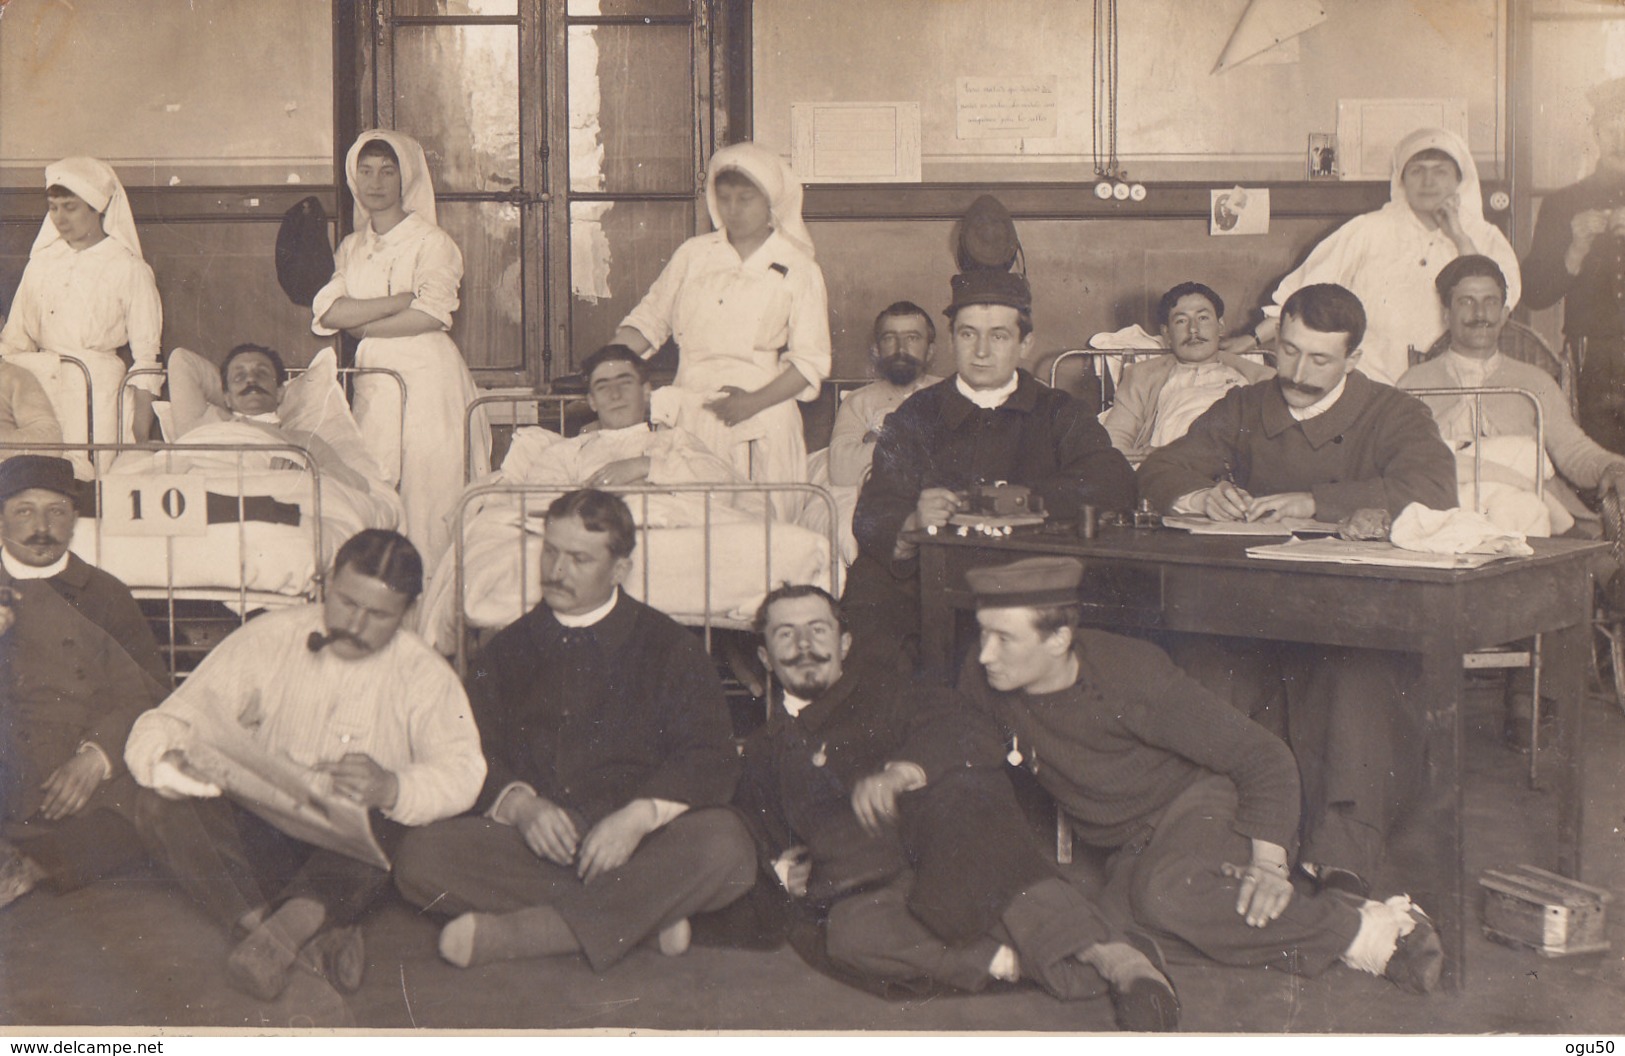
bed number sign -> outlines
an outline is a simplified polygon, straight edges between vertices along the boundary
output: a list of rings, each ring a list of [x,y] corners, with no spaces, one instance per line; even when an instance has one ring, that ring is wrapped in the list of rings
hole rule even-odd
[[[107,534],[125,536],[205,536],[207,528],[205,486],[201,480],[175,474],[104,480],[102,486],[102,529]]]

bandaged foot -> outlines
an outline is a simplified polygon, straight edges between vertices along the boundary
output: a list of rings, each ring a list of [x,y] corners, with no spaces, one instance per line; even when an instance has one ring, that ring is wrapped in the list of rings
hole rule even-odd
[[[657,939],[658,948],[664,956],[678,956],[686,952],[692,940],[692,929],[688,918],[683,918],[659,931]]]
[[[233,986],[261,1000],[274,1001],[286,986],[289,971],[304,944],[319,931],[326,918],[325,908],[313,899],[297,898],[289,900],[237,945],[227,959],[227,979]]]
[[[466,913],[454,919],[443,928],[439,940],[439,952],[444,959],[461,968],[495,961],[578,952],[581,946],[564,919],[550,906],[539,906],[504,914]]]
[[[1130,935],[1130,941],[1094,944],[1077,955],[1078,959],[1094,967],[1110,986],[1117,1024],[1121,1030],[1136,1032],[1166,1032],[1178,1029],[1180,1009],[1175,991],[1166,975],[1160,952],[1147,935]]]
[[[1437,931],[1429,918],[1404,895],[1396,895],[1383,902],[1368,900],[1360,906],[1361,926],[1354,939],[1340,958],[1350,967],[1376,975],[1384,975],[1406,990],[1426,994],[1437,986],[1443,968],[1443,950]]]
[[[1015,983],[1021,979],[1019,958],[1015,950],[1007,945],[999,945],[988,967],[988,972],[991,978],[1004,982]]]

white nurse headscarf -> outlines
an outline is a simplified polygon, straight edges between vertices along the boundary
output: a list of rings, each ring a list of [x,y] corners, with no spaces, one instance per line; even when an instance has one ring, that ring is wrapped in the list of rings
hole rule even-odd
[[[347,182],[354,201],[354,229],[359,231],[370,226],[371,215],[362,204],[357,189],[357,175],[360,149],[372,140],[382,140],[392,148],[398,160],[402,184],[402,204],[407,213],[414,213],[433,224],[437,222],[434,190],[424,151],[419,143],[411,137],[393,130],[373,129],[362,133],[347,152],[345,167]]]
[[[801,216],[803,188],[792,169],[778,154],[752,142],[743,142],[719,149],[711,158],[706,181],[706,201],[713,227],[720,231],[723,227],[717,204],[715,186],[716,176],[725,171],[738,171],[755,183],[769,199],[773,229],[810,257],[815,257],[813,243]]]
[[[1499,232],[1484,216],[1479,174],[1468,145],[1455,133],[1439,128],[1422,128],[1407,134],[1395,148],[1392,164],[1390,187],[1390,202],[1384,208],[1399,214],[1411,214],[1402,179],[1404,167],[1411,158],[1427,149],[1441,150],[1454,160],[1461,173],[1461,180],[1457,190],[1461,203],[1459,215],[1464,231],[1478,247],[1493,245],[1492,231]]]
[[[102,227],[107,236],[122,244],[138,258],[142,257],[141,246],[125,190],[112,168],[101,160],[89,157],[77,156],[63,159],[45,167],[45,187],[61,186],[71,191],[102,215]],[[32,257],[62,238],[51,220],[47,215],[29,253]]]

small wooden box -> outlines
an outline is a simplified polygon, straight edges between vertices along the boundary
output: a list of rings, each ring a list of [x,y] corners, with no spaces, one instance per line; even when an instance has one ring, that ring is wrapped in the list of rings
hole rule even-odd
[[[1507,870],[1486,869],[1479,881],[1485,892],[1483,926],[1486,937],[1512,945],[1531,948],[1549,957],[1604,951],[1610,947],[1605,935],[1605,905],[1613,899],[1610,892],[1527,865],[1519,865]]]

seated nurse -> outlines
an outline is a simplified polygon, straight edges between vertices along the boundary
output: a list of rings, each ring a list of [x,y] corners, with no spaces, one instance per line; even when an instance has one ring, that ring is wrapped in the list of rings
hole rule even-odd
[[[1367,324],[1359,369],[1373,380],[1393,386],[1410,366],[1408,349],[1427,350],[1445,331],[1433,282],[1446,264],[1460,256],[1483,253],[1495,260],[1508,280],[1508,306],[1516,305],[1521,293],[1517,258],[1505,236],[1484,217],[1477,167],[1465,141],[1447,130],[1425,128],[1409,133],[1394,150],[1390,202],[1379,210],[1353,218],[1318,244],[1301,266],[1282,279],[1256,331],[1235,336],[1223,343],[1224,351],[1241,353],[1273,342],[1279,329],[1280,306],[1297,290],[1313,284],[1334,283],[1353,291],[1366,310]]]
[[[679,349],[676,383],[655,393],[653,411],[656,421],[685,428],[752,481],[803,482],[808,479],[802,421],[794,402],[815,400],[830,369],[831,352],[826,289],[801,213],[802,188],[790,166],[768,149],[749,142],[724,147],[712,157],[705,189],[713,232],[688,239],[679,248],[638,306],[623,320],[613,339],[647,357],[673,336]],[[781,518],[793,518],[801,508],[798,495],[774,494],[774,509]]]
[[[163,381],[156,374],[133,382],[133,431],[117,421],[118,393],[127,369],[119,350],[127,345],[134,367],[156,367],[159,362],[162,308],[152,269],[145,262],[125,190],[110,166],[94,157],[68,157],[45,168],[47,215],[34,242],[0,339],[0,356],[33,372],[47,392],[68,443],[92,437],[97,443],[148,438],[153,420],[151,404]],[[60,360],[67,355],[83,361],[90,375],[93,434],[86,418],[84,375]],[[88,475],[88,460],[71,455],[81,476]]]

